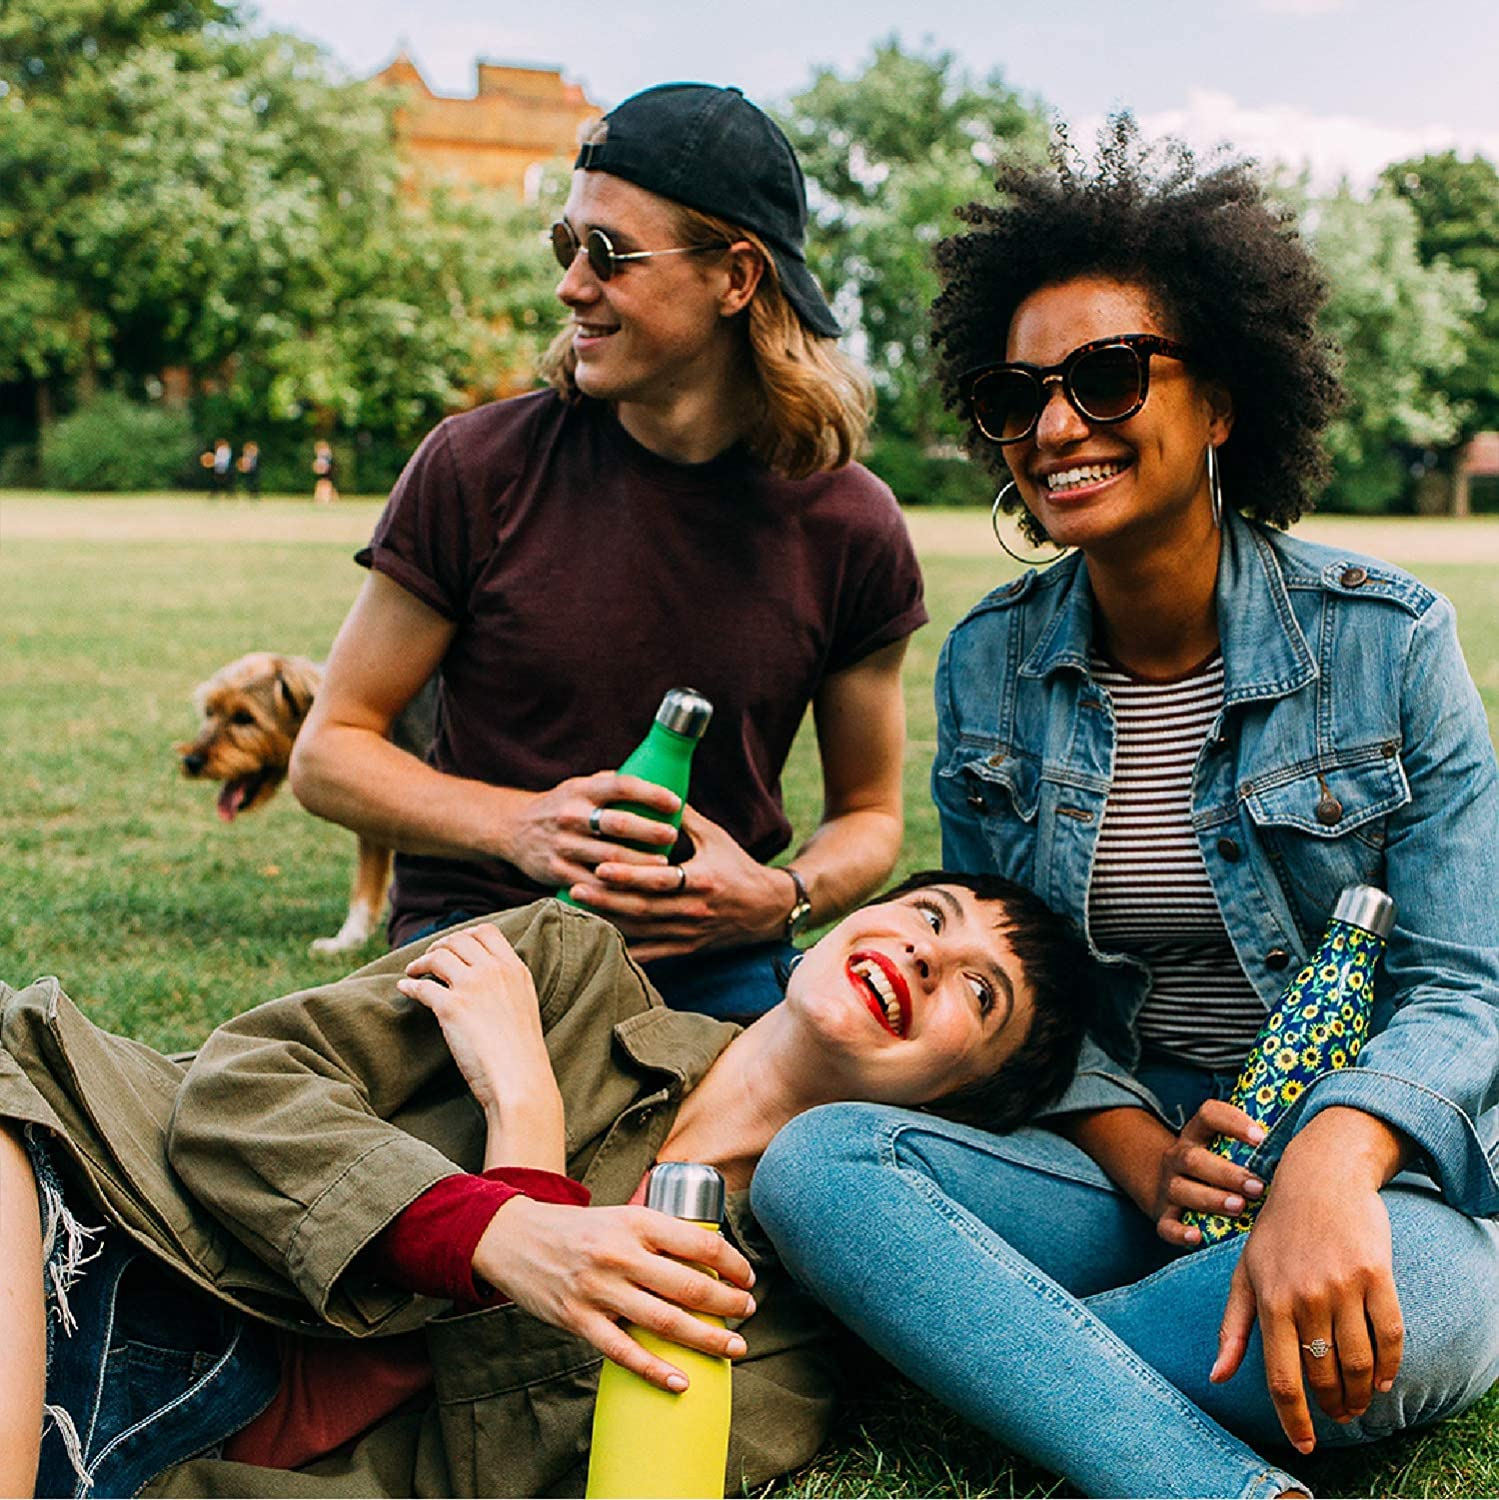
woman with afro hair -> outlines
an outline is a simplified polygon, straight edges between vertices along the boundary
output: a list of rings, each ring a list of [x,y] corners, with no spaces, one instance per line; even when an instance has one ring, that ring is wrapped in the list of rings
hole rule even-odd
[[[1361,1443],[1465,1410],[1499,1378],[1499,776],[1483,710],[1460,653],[1449,602],[1394,566],[1285,535],[1314,497],[1324,468],[1318,437],[1340,400],[1335,351],[1316,329],[1324,282],[1289,218],[1271,206],[1248,163],[1222,160],[1200,170],[1182,146],[1149,146],[1126,115],[1113,120],[1091,170],[1060,145],[1049,166],[1002,170],[996,199],[960,210],[967,230],[941,244],[934,335],[946,398],[968,423],[969,451],[1003,483],[995,505],[1064,556],[990,593],[948,638],[937,673],[938,749],[933,779],[948,865],[1002,872],[1081,924],[1105,970],[1098,1022],[1071,1089],[1040,1124],[1001,1136],[882,1106],[838,1105],[801,1116],[774,1142],[755,1179],[755,1210],[793,1269],[867,1342],[986,1431],[1091,1495],[1270,1495],[1308,1492],[1287,1467],[1314,1449]],[[1397,907],[1367,1043],[1353,1066],[1314,1068],[1268,1136],[1226,1100],[1269,1009],[1315,948],[1342,888],[1379,885]],[[1208,1245],[1184,1211],[1235,1216],[1260,1207],[1250,1233]],[[1257,1148],[1244,1169],[1207,1149],[1220,1132]]]

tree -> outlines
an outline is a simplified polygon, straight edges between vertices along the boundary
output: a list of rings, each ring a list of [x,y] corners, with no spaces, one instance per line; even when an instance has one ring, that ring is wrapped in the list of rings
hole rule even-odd
[[[168,44],[177,56],[191,59],[209,28],[233,22],[233,5],[211,0],[12,0],[0,9],[0,380],[31,377],[45,398],[48,377],[93,368],[105,351],[112,328],[82,278],[67,273],[74,256],[74,234],[109,168],[107,116],[113,112],[106,80],[123,61],[155,46]],[[108,276],[108,265],[93,268],[94,282]]]
[[[231,9],[205,0],[47,0],[64,11],[65,48],[19,22],[35,10],[0,11],[0,182],[0,381],[31,378],[41,394],[71,382],[85,399],[102,375],[137,393],[169,365],[192,371],[212,424],[265,433],[267,427],[372,434],[399,450],[447,411],[513,382],[546,341],[556,271],[539,233],[546,205],[523,210],[505,197],[417,196],[404,181],[391,127],[389,98],[331,77],[325,56],[305,41],[245,34]]]
[[[530,373],[561,316],[553,291],[559,273],[539,230],[551,202],[559,212],[565,187],[560,176],[542,187],[541,202],[523,206],[503,197],[464,198],[439,191],[426,200],[395,191],[373,217],[343,216],[324,242],[318,284],[302,287],[296,300],[267,315],[256,357],[235,360],[228,393],[245,413],[262,412],[274,421],[296,421],[309,411],[322,414],[325,426],[380,432],[406,447],[444,413],[511,388]]]
[[[936,241],[960,229],[954,209],[991,192],[992,167],[1007,153],[1043,154],[1047,131],[1039,105],[1008,88],[998,71],[979,81],[958,67],[951,52],[910,53],[893,37],[877,44],[869,64],[849,78],[824,68],[777,114],[808,175],[812,214],[809,259],[873,374],[879,403],[873,461],[905,501],[932,500],[934,485],[987,494],[988,482],[967,466],[950,460],[946,471],[936,455],[955,452],[959,434],[929,378],[928,309],[939,288],[932,255]]]
[[[1374,511],[1397,508],[1407,487],[1408,471],[1401,459],[1413,450],[1441,449],[1454,443],[1469,412],[1465,400],[1452,394],[1452,372],[1463,363],[1479,298],[1473,273],[1438,260],[1424,265],[1418,251],[1418,222],[1411,206],[1386,188],[1361,201],[1344,185],[1334,196],[1313,203],[1307,217],[1311,238],[1332,285],[1323,323],[1344,349],[1348,404],[1328,433],[1335,473],[1325,503],[1329,508]]]
[[[1418,229],[1418,252],[1424,265],[1446,264],[1472,273],[1482,302],[1472,319],[1465,360],[1451,371],[1448,386],[1451,396],[1468,408],[1452,445],[1443,456],[1445,469],[1450,473],[1457,450],[1476,432],[1499,429],[1499,170],[1482,155],[1466,162],[1450,151],[1391,164],[1382,175],[1386,185],[1414,210]]]

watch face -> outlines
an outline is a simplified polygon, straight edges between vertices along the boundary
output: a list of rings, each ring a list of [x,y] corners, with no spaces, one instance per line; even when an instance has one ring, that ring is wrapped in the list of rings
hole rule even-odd
[[[786,937],[791,938],[797,936],[808,924],[812,909],[809,894],[800,875],[788,866],[784,868],[793,881],[796,893],[796,898],[786,920],[785,929]]]

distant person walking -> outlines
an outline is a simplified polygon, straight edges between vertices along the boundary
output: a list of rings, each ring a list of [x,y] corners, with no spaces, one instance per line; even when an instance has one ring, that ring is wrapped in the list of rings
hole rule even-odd
[[[233,451],[228,441],[220,437],[200,455],[200,464],[205,469],[211,494],[225,494],[232,491],[234,479],[233,470]]]
[[[257,499],[260,494],[260,463],[258,443],[248,440],[243,446],[236,466],[246,491]]]
[[[318,440],[315,445],[312,469],[315,476],[314,501],[320,504],[328,504],[338,499],[338,492],[334,481],[336,462],[331,446],[327,441]]]

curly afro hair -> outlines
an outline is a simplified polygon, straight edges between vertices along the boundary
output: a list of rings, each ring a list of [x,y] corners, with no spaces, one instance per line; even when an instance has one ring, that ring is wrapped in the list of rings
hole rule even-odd
[[[1188,148],[1174,140],[1152,145],[1126,112],[1113,116],[1100,136],[1097,169],[1089,172],[1062,133],[1053,145],[1050,166],[1006,164],[995,178],[999,204],[973,202],[957,211],[971,228],[940,243],[936,257],[943,288],[931,310],[944,402],[967,423],[967,451],[998,476],[1006,473],[1002,449],[980,434],[959,388],[961,376],[973,367],[1003,359],[1008,328],[1019,304],[1034,291],[1082,276],[1103,276],[1138,285],[1150,296],[1171,335],[1194,350],[1197,375],[1221,383],[1232,396],[1235,418],[1231,435],[1218,452],[1226,502],[1270,525],[1286,527],[1311,507],[1327,475],[1320,435],[1342,402],[1336,347],[1316,327],[1327,284],[1288,213],[1269,204],[1251,162],[1231,159],[1201,172]],[[1011,506],[1034,542],[1045,536],[1013,491]]]

